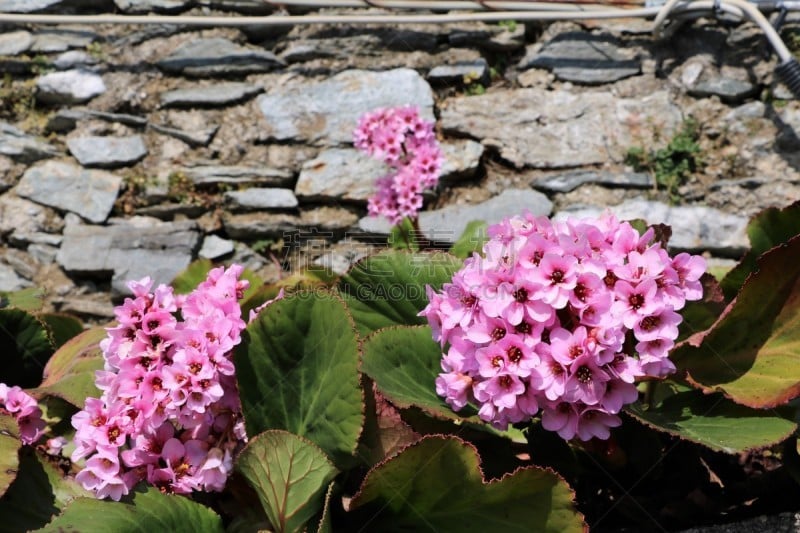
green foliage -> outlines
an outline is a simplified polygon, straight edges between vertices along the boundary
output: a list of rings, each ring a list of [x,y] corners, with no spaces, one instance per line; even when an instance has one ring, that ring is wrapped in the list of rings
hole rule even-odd
[[[749,451],[762,449],[784,441],[797,429],[797,424],[771,410],[758,410],[739,405],[723,397],[719,394],[707,395],[700,391],[681,388],[680,392],[669,397],[650,409],[640,402],[629,405],[625,410],[632,416],[652,428],[702,445],[714,450],[732,454],[739,454]]]
[[[387,243],[391,248],[400,250],[419,251],[420,247],[420,238],[422,237],[410,218],[405,217],[400,223],[392,227]]]
[[[29,288],[18,291],[10,292],[6,292],[0,291],[0,309],[7,307],[13,307],[24,311],[35,312],[41,310],[44,303],[44,293],[40,289],[34,288]]]
[[[513,20],[502,20],[497,22],[497,24],[511,32],[514,32],[516,29],[518,24],[517,21]]]
[[[282,533],[300,531],[311,518],[322,510],[325,503],[325,494],[337,471],[324,452],[312,443],[290,433],[273,429],[258,435],[252,439],[238,457],[237,468],[256,491],[263,507],[275,531]]]
[[[78,498],[68,505],[61,514],[44,527],[36,531],[43,533],[70,531],[124,531],[128,533],[152,533],[160,531],[168,531],[178,533],[195,533],[199,531],[206,533],[224,532],[221,518],[210,509],[181,496],[161,494],[156,488],[135,489],[132,497],[122,502],[101,501],[91,498]]]
[[[277,301],[262,311],[243,333],[242,343],[235,350],[235,361],[244,416],[248,434],[255,435],[269,429],[282,429],[307,438],[333,457],[337,465],[347,464],[355,450],[363,423],[363,397],[358,369],[359,348],[355,327],[343,302],[336,295],[319,292],[300,292]]]
[[[361,370],[373,380],[378,388],[395,406],[403,408],[418,407],[430,414],[438,417],[459,420],[475,413],[474,409],[465,408],[461,414],[455,413],[435,391],[435,379],[441,371],[441,349],[437,343],[433,341],[430,326],[404,326],[384,328],[371,335],[365,342]],[[480,422],[475,416],[474,421]]]
[[[465,84],[464,93],[469,96],[475,96],[482,95],[486,93],[486,87],[481,83],[477,81],[468,81],[467,77],[465,77]]]
[[[10,386],[17,385],[24,388],[37,386],[42,378],[42,370],[53,352],[53,348],[46,324],[34,315],[22,310],[10,308],[0,309],[0,353],[3,359],[0,371],[0,382],[5,383]]]
[[[393,325],[403,325],[426,324],[426,319],[417,315],[427,304],[426,286],[430,285],[432,289],[439,290],[461,266],[461,260],[449,254],[440,252],[424,252],[416,253],[388,250],[363,259],[355,264],[339,281],[338,288],[356,322],[360,335],[365,336],[380,328]]]
[[[375,531],[459,531],[580,532],[586,530],[583,518],[572,506],[573,494],[568,485],[552,472],[533,466],[520,469],[498,480],[488,482],[482,477],[477,450],[458,438],[434,436],[425,438],[374,468],[368,473],[360,490],[352,500],[351,507],[365,522],[364,528]]]
[[[463,233],[453,245],[450,250],[451,254],[461,259],[465,259],[472,256],[474,252],[481,252],[484,244],[488,241],[487,229],[488,225],[485,221],[471,221],[467,226]]]
[[[21,445],[19,434],[19,429],[16,420],[9,414],[0,413],[0,496],[4,495],[15,478],[16,478],[19,464],[18,452]]]
[[[625,157],[625,163],[631,166],[637,171],[645,171],[653,173],[657,184],[667,192],[671,201],[675,203],[679,200],[678,189],[685,181],[688,176],[702,166],[701,149],[699,143],[699,128],[697,123],[694,119],[690,118],[685,120],[680,129],[669,142],[666,147],[656,150],[649,150],[642,147],[631,147]]]

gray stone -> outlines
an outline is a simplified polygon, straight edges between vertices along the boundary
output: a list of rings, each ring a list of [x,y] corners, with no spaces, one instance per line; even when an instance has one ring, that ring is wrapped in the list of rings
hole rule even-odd
[[[250,240],[274,237],[282,237],[286,233],[300,230],[315,231],[331,236],[335,233],[341,233],[351,227],[358,221],[358,217],[351,211],[336,207],[319,207],[319,208],[303,211],[298,215],[287,213],[261,213],[227,214],[223,215],[223,225],[227,234],[234,239]]]
[[[42,11],[57,6],[62,3],[63,0],[0,0],[0,13],[32,13]]]
[[[367,244],[350,239],[346,239],[335,244],[324,248],[325,252],[320,256],[313,260],[312,264],[319,267],[325,271],[330,275],[334,274],[338,275],[342,275],[349,271],[353,265],[365,257],[375,252],[375,248]]]
[[[120,220],[110,226],[98,226],[69,222],[64,231],[64,240],[57,256],[57,261],[67,273],[83,276],[112,276],[112,290],[118,294],[129,294],[126,284],[128,280],[137,280],[150,275],[155,284],[169,283],[190,264],[199,245],[200,236],[195,221],[183,221],[168,223],[144,217],[134,217],[127,220]]]
[[[37,98],[46,103],[61,105],[62,104],[73,104],[86,102],[106,91],[106,87],[101,76],[97,74],[77,69],[59,72],[54,72],[41,76],[37,81]]]
[[[465,179],[469,179],[473,177],[480,166],[480,162],[484,152],[484,147],[480,143],[470,140],[463,140],[440,144],[444,159],[440,176],[442,182],[449,183]]]
[[[709,186],[709,189],[713,191],[731,187],[741,188],[750,190],[758,188],[771,181],[763,177],[746,177],[748,178],[730,179],[722,179],[716,181]]]
[[[48,161],[30,168],[26,171],[16,189],[18,195],[38,203],[61,210],[73,212],[90,221],[98,223],[105,221],[112,209],[122,183],[122,178],[103,171],[83,169],[72,164],[58,161]]]
[[[259,185],[275,187],[283,187],[291,185],[293,174],[285,170],[266,167],[232,166],[205,165],[193,167],[187,167],[179,170],[196,185],[228,184],[235,185]]]
[[[38,242],[32,236],[49,235],[53,238],[60,239],[60,236],[41,232],[60,232],[63,226],[63,221],[51,209],[11,194],[0,195],[0,237],[7,236],[8,241],[16,245],[24,245],[30,242]],[[57,240],[56,244],[61,241]]]
[[[538,45],[532,45],[526,55],[519,64],[519,69],[542,68],[550,70],[561,80],[593,85],[613,82],[639,74],[641,70],[641,62],[635,51],[623,48],[619,40],[609,35],[597,35],[584,32],[567,32],[557,35],[538,50]]]
[[[250,270],[255,272],[262,268],[267,264],[263,256],[242,242],[235,242],[234,245],[235,250],[233,256],[228,260],[229,264],[233,263],[241,265]]]
[[[612,187],[639,188],[653,188],[654,180],[650,174],[644,173],[626,172],[616,173],[590,170],[588,171],[574,171],[547,177],[536,179],[531,183],[531,187],[548,192],[561,193],[569,192],[585,184],[589,183]]]
[[[697,252],[708,251],[716,255],[728,257],[740,257],[749,247],[749,241],[746,234],[747,217],[730,214],[705,206],[672,206],[659,202],[636,198],[615,206],[605,207],[592,206],[588,207],[575,206],[559,212],[553,217],[558,221],[570,217],[584,218],[588,217],[597,218],[606,208],[623,220],[643,219],[652,224],[664,223],[672,227],[672,236],[668,245],[673,249]]]
[[[566,90],[550,91],[538,88],[495,91],[488,95],[455,97],[446,100],[442,107],[440,123],[446,132],[480,139],[485,146],[495,146],[503,158],[518,167],[565,168],[606,163],[610,160],[622,162],[627,149],[639,139],[654,138],[656,132],[661,139],[668,138],[683,119],[680,109],[666,91],[658,91],[641,98],[619,98],[606,91],[575,93]]]
[[[272,53],[262,49],[242,47],[226,39],[220,38],[205,38],[189,41],[180,47],[165,58],[157,62],[158,66],[167,72],[199,77],[214,76],[231,76],[265,72],[284,66],[284,62]]]
[[[251,188],[243,190],[226,192],[223,197],[224,201],[228,208],[234,211],[247,211],[267,209],[290,209],[298,206],[298,201],[294,193],[291,189],[274,188]]]
[[[49,118],[46,128],[47,132],[55,132],[62,133],[67,132],[75,128],[79,120],[97,119],[109,122],[115,122],[123,124],[127,126],[139,128],[147,126],[147,119],[133,115],[116,113],[111,113],[86,109],[61,109]]]
[[[153,217],[162,220],[169,221],[175,219],[175,217],[180,216],[191,218],[195,218],[201,215],[208,210],[205,206],[196,204],[175,202],[166,202],[135,209],[135,214],[144,216]]]
[[[549,215],[552,209],[552,203],[544,194],[528,189],[508,189],[484,202],[472,205],[452,205],[436,210],[419,212],[419,227],[426,238],[436,242],[455,242],[462,234],[472,220],[482,220],[490,224],[498,223],[505,217],[523,214],[526,210],[536,216]],[[359,221],[359,229],[368,233],[387,234],[391,231],[391,226],[384,218],[366,216]]]
[[[366,201],[374,192],[375,188],[374,184],[376,179],[387,173],[388,167],[383,163],[369,157],[357,150],[346,148],[324,150],[318,157],[303,164],[295,189],[295,193],[299,198],[311,200],[339,200]]]
[[[114,307],[110,302],[104,301],[95,301],[85,297],[77,298],[66,298],[58,300],[59,310],[64,313],[75,314],[81,316],[87,316],[111,319],[115,318]]]
[[[127,13],[146,13],[154,11],[157,12],[179,12],[187,9],[193,4],[193,0],[114,0],[115,5],[121,10]]]
[[[391,71],[376,72],[353,70],[343,72],[321,82],[306,82],[282,85],[274,88],[269,93],[258,97],[257,102],[266,120],[266,134],[271,138],[282,141],[309,141],[316,144],[348,144],[352,142],[352,133],[361,114],[379,107],[391,107],[403,105],[416,105],[425,119],[433,119],[433,95],[430,87],[416,71],[409,69],[396,69]]]
[[[58,28],[49,28],[38,30],[33,36],[33,42],[30,49],[31,52],[40,53],[49,53],[62,52],[72,49],[84,49],[90,44],[99,38],[97,34],[87,29],[69,28],[60,27]]]
[[[270,13],[274,8],[272,5],[262,0],[198,0],[197,3],[202,6],[217,9],[245,14],[256,15],[261,15]]]
[[[31,46],[33,42],[33,37],[28,31],[14,31],[0,34],[0,56],[12,56],[20,54],[28,50]]]
[[[500,52],[510,52],[522,48],[525,43],[525,24],[516,24],[514,28],[505,27],[498,25],[481,23],[474,29],[461,28],[451,31],[448,37],[448,43],[455,47],[477,47]]]
[[[99,63],[98,59],[84,51],[78,50],[71,50],[61,53],[53,62],[53,66],[59,70],[67,70],[85,66],[90,66]]]
[[[6,156],[17,162],[24,163],[32,163],[41,159],[49,158],[58,155],[57,150],[49,144],[26,134],[17,128],[5,122],[0,122],[0,155]]]
[[[234,242],[215,235],[208,235],[204,238],[203,243],[198,255],[200,257],[214,260],[234,252]]]
[[[179,89],[162,93],[160,98],[162,107],[207,107],[224,106],[241,102],[263,91],[262,87],[252,84],[233,82],[221,83],[206,87],[195,87]]]
[[[114,168],[133,165],[145,157],[148,152],[141,135],[121,137],[90,136],[67,139],[67,145],[71,154],[79,161],[82,166],[89,167]]]
[[[19,276],[14,270],[13,268],[0,262],[0,291],[17,291],[32,286],[32,283]]]
[[[53,263],[55,260],[58,250],[56,246],[45,244],[39,244],[35,243],[28,246],[27,251],[34,260],[43,265],[47,265]]]
[[[700,81],[691,86],[688,91],[690,95],[698,97],[717,96],[725,102],[732,103],[738,103],[745,99],[758,93],[759,89],[758,85],[748,81],[719,76],[706,80]]]
[[[150,128],[159,133],[173,137],[182,141],[192,146],[199,147],[203,147],[208,145],[212,141],[220,126],[216,125],[211,127],[194,131],[187,131],[156,124],[149,124]]]
[[[460,86],[472,83],[488,84],[490,80],[488,62],[482,58],[477,61],[438,66],[430,70],[427,76],[427,80],[433,85],[451,85]]]
[[[2,257],[4,262],[13,268],[16,273],[26,279],[31,280],[35,277],[39,269],[40,264],[27,253],[18,249],[11,248],[6,250],[5,250]]]

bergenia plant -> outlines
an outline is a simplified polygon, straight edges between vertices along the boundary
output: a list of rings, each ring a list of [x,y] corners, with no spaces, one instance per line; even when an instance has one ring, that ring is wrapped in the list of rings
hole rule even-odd
[[[654,242],[652,228],[641,235],[631,225],[607,214],[598,220],[570,220],[555,223],[544,217],[518,216],[488,228],[490,239],[483,247],[483,255],[474,254],[439,292],[428,289],[429,305],[422,311],[432,328],[434,338],[445,350],[441,364],[443,371],[436,380],[436,391],[457,411],[469,403],[478,405],[480,418],[501,429],[541,414],[543,428],[557,432],[563,439],[609,438],[609,428],[621,425],[620,409],[638,398],[637,380],[663,378],[677,369],[668,356],[678,336],[679,312],[688,300],[699,300],[703,293],[700,279],[706,268],[704,258],[683,253],[671,258],[659,242]]]
[[[88,398],[84,408],[71,419],[76,431],[72,461],[87,460],[75,479],[98,496],[118,500],[142,480],[167,492],[222,491],[233,467],[232,460],[236,448],[247,441],[232,360],[232,350],[240,341],[244,327],[239,302],[249,282],[239,279],[243,267],[235,265],[226,270],[219,268],[212,270],[205,281],[187,296],[174,295],[172,287],[160,285],[152,292],[150,278],[128,284],[133,295],[114,311],[119,324],[108,329],[108,337],[100,343],[105,363],[104,370],[97,373],[96,386],[103,391],[101,398]]]
[[[357,148],[370,156],[387,164],[390,169],[389,173],[376,181],[376,192],[368,201],[368,213],[373,216],[383,216],[393,225],[399,224],[404,218],[415,219],[423,204],[423,191],[437,185],[443,161],[443,157],[434,133],[434,123],[421,118],[416,107],[407,106],[395,108],[382,108],[363,115],[354,134],[354,143]]]

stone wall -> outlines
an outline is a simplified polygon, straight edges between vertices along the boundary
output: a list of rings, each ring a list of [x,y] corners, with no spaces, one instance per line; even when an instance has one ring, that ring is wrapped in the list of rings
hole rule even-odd
[[[406,25],[260,27],[196,29],[174,25],[130,26],[24,26],[0,28],[0,68],[5,74],[0,90],[0,291],[39,285],[48,289],[48,306],[98,321],[111,317],[112,301],[126,292],[124,281],[148,275],[165,283],[197,257],[241,262],[273,281],[305,263],[341,272],[354,260],[385,243],[388,227],[383,221],[366,217],[365,201],[383,168],[355,152],[350,140],[358,115],[375,107],[412,104],[435,120],[447,158],[441,186],[428,197],[419,224],[427,237],[446,245],[474,218],[493,222],[526,209],[544,215],[595,214],[608,207],[622,216],[672,224],[674,248],[705,252],[722,263],[736,258],[748,247],[744,230],[748,217],[765,207],[785,205],[800,198],[800,106],[772,77],[774,62],[756,27],[702,20],[686,26],[666,43],[653,41],[646,20],[622,20],[599,23]],[[82,12],[268,14],[271,10],[258,1],[120,0],[82,3],[75,0],[0,0],[0,11]],[[665,147],[691,117],[697,128],[698,162],[690,176],[670,191],[656,184],[654,172],[625,166],[631,147],[646,152]]]

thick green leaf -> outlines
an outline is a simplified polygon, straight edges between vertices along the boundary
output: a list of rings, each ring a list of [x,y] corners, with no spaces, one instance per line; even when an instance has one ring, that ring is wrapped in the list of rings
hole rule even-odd
[[[100,391],[95,386],[95,371],[102,369],[103,365],[102,353],[98,343],[108,335],[103,327],[94,327],[73,338],[56,351],[47,363],[44,370],[44,379],[41,386],[31,392],[39,396],[50,395],[59,397],[80,408],[84,406],[86,397],[99,397]]]
[[[282,429],[307,438],[319,446],[339,464],[348,460],[355,450],[363,422],[363,396],[358,369],[358,343],[354,325],[343,302],[333,294],[318,292],[300,292],[277,301],[265,309],[244,331],[242,341],[235,351],[235,362],[244,416],[248,434],[255,435],[269,429]]]
[[[572,490],[564,481],[551,471],[532,466],[520,469],[498,480],[487,482],[482,477],[477,450],[460,439],[435,436],[425,438],[369,471],[359,492],[351,501],[351,509],[362,522],[361,531],[447,531],[560,532],[583,531],[586,527],[581,514],[574,509]]]
[[[0,413],[0,496],[6,493],[9,487],[16,477],[18,472],[19,462],[18,451],[21,446],[21,442],[19,436],[19,429],[16,420],[10,415]]]
[[[104,501],[91,498],[78,498],[68,505],[61,514],[44,527],[36,531],[58,533],[66,531],[112,531],[122,533],[144,533],[167,532],[175,533],[220,532],[224,531],[220,517],[210,509],[183,496],[166,495],[151,487],[146,489],[137,489],[130,502],[120,502]]]
[[[425,318],[416,316],[428,303],[425,285],[430,285],[434,290],[439,290],[445,282],[450,282],[454,273],[463,266],[461,260],[449,254],[441,252],[414,253],[392,250],[388,250],[368,257],[356,263],[346,275],[339,281],[339,291],[347,303],[361,334],[365,336],[373,331],[386,326],[426,324]]]
[[[721,281],[721,286],[727,298],[732,299],[743,284],[748,275],[756,269],[758,257],[772,248],[787,242],[794,236],[800,234],[800,202],[796,202],[785,208],[769,208],[759,213],[750,221],[747,230],[751,248],[740,261]]]
[[[322,450],[312,443],[300,437],[281,430],[270,430],[254,437],[238,457],[237,468],[257,492],[263,507],[275,530],[282,533],[300,531],[307,522],[316,514],[321,511],[324,505],[324,496],[329,484],[338,472]]]
[[[182,272],[177,275],[173,280],[171,284],[176,294],[188,294],[194,290],[200,283],[206,280],[208,272],[215,266],[210,259],[202,258],[194,261]],[[241,279],[247,280],[250,284],[248,288],[244,293],[244,300],[253,295],[264,283],[256,274],[246,268],[241,275]]]
[[[79,319],[71,315],[60,313],[46,313],[38,316],[43,321],[44,321],[48,328],[55,348],[57,349],[84,331],[83,325]]]
[[[18,291],[10,292],[0,291],[0,308],[11,307],[26,311],[33,312],[39,311],[44,306],[44,291],[38,288],[30,288]]]
[[[91,496],[71,476],[67,476],[47,458],[27,446],[20,450],[20,462],[19,473],[6,494],[0,500],[0,532],[14,533],[43,527],[62,509],[74,499]]]
[[[484,244],[488,241],[487,226],[487,222],[480,220],[469,222],[463,233],[451,247],[450,253],[459,258],[464,259],[472,256],[474,252],[481,252]]]
[[[646,409],[639,401],[626,407],[628,413],[643,423],[653,428],[708,447],[714,450],[734,454],[764,448],[783,441],[797,429],[797,424],[790,420],[782,417],[771,410],[756,410],[732,402],[719,394],[706,395],[696,390],[684,390],[669,397],[654,408]]]
[[[800,235],[784,245],[773,249],[762,256],[757,263],[758,270],[749,276],[743,288],[717,321],[709,330],[692,336],[674,354],[675,363],[688,372],[687,379],[695,386],[707,392],[720,391],[738,403],[756,408],[772,407],[784,404],[800,394]]]
[[[458,420],[474,415],[474,410],[465,408],[460,415],[454,412],[435,391],[435,379],[441,371],[441,349],[433,339],[429,326],[399,326],[380,330],[368,337],[363,346],[362,371],[374,381],[380,391],[396,406],[401,408],[418,407],[435,416]]]
[[[53,351],[51,341],[45,324],[33,315],[25,311],[11,308],[0,309],[0,355],[2,362],[0,373],[0,381],[10,386],[17,385],[26,388],[34,387],[39,384],[42,378],[42,371]]]

